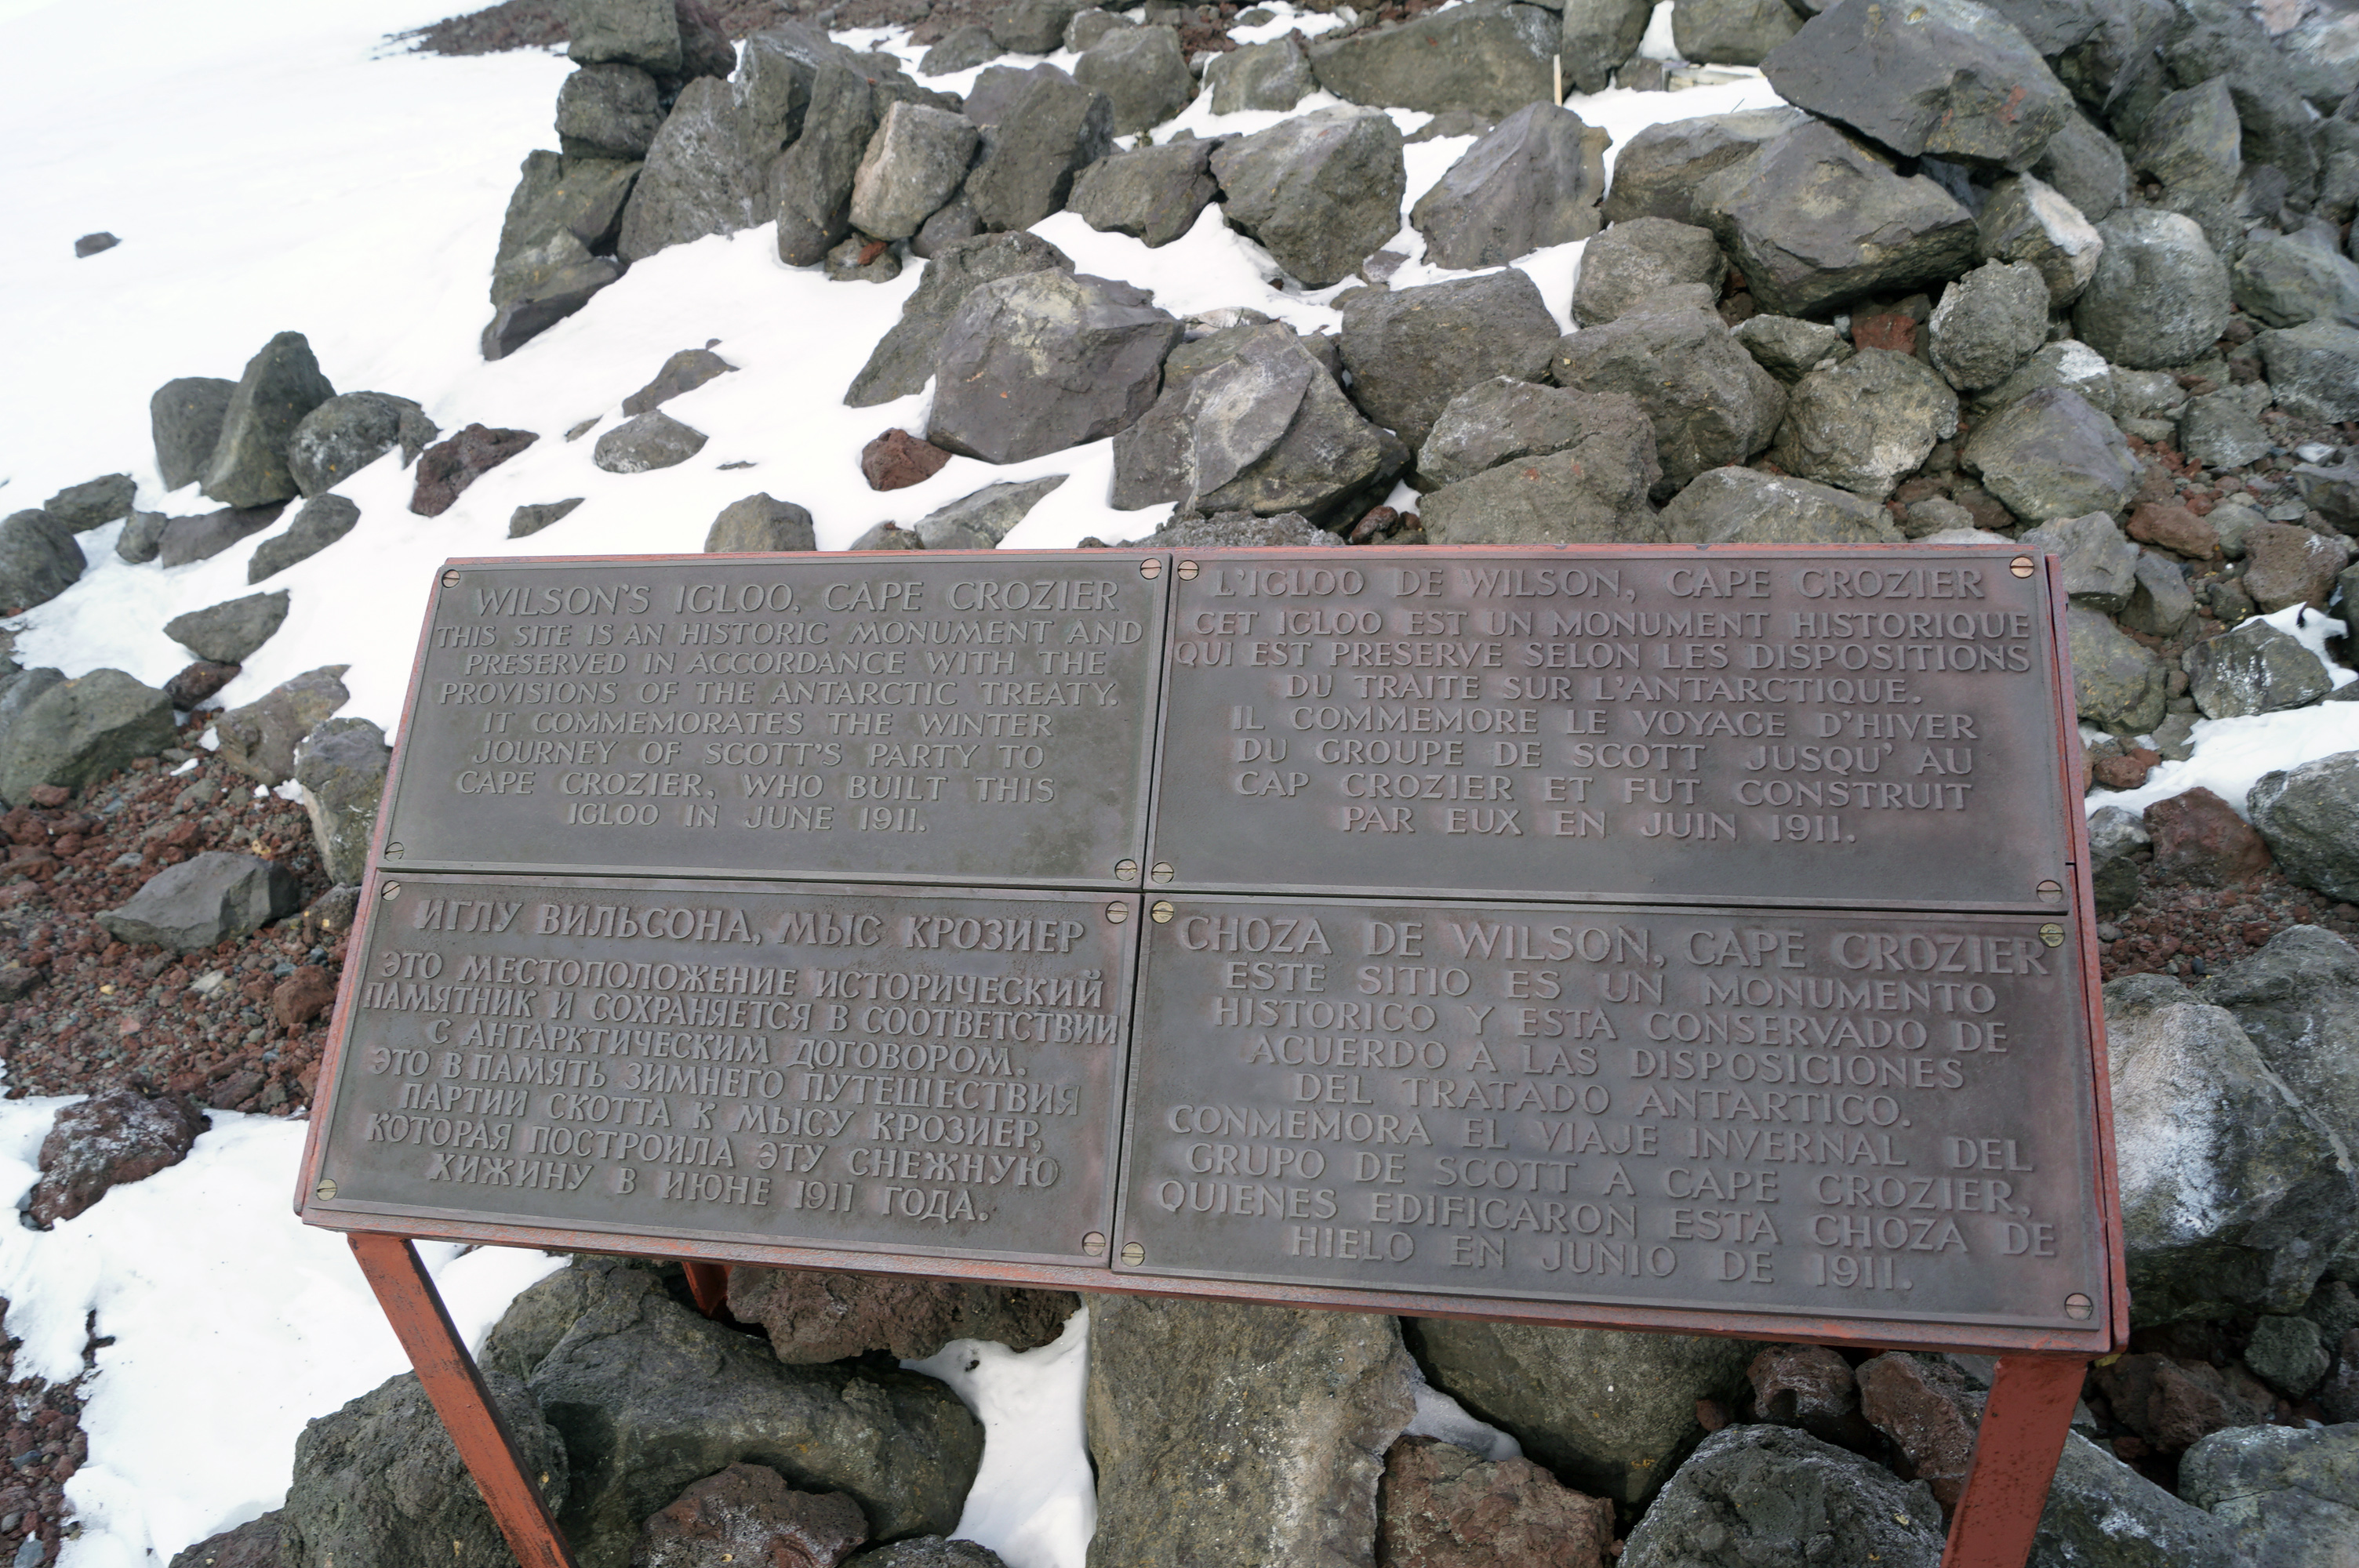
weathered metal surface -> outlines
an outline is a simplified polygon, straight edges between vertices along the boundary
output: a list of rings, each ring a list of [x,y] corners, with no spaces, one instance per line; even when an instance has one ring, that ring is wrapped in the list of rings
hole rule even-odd
[[[614,1236],[620,1249],[662,1252],[681,1239],[1086,1264],[1085,1238],[1110,1228],[1112,1159],[1125,1051],[1137,898],[1097,894],[799,889],[742,882],[403,875],[379,879],[338,1022],[330,1093],[306,1170],[305,1218],[346,1228],[392,1229],[436,1219],[482,1227],[537,1226]]]
[[[2093,1205],[2098,1147],[2081,948],[2042,917],[1254,900],[1177,895],[1147,921],[1125,1130],[1119,1245],[1142,1274],[1299,1282],[1841,1319],[1907,1317],[1971,1336],[1977,1326],[2102,1331],[2112,1307],[2104,1219]]]
[[[2031,1552],[2048,1493],[2068,1436],[2087,1369],[2082,1359],[2009,1357],[2000,1358],[1979,1426],[1964,1489],[1953,1516],[1942,1562],[1943,1568],[2022,1568]]]
[[[1117,887],[1142,848],[1166,580],[1130,552],[725,557],[456,562],[440,575],[412,684],[383,838],[389,864],[442,869],[614,871]]]
[[[2061,908],[2072,877],[2055,737],[2060,698],[2047,572],[2011,570],[2020,551],[1909,548],[1681,548],[1178,553],[1149,865],[1155,881],[1186,889],[1952,908]]]

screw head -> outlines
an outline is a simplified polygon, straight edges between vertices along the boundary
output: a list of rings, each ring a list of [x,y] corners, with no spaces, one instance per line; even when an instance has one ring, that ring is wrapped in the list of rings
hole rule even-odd
[[[1140,575],[1146,579],[1152,580],[1159,578],[1162,570],[1162,563],[1158,557],[1147,557],[1139,563]]]
[[[338,1191],[337,1184],[332,1179],[323,1179],[314,1187],[315,1196],[321,1201],[329,1201],[334,1199]]]
[[[2037,894],[2041,900],[2049,902],[2060,902],[2064,896],[2065,890],[2060,882],[2054,880],[2044,880],[2037,885]]]
[[[1177,564],[1176,574],[1181,580],[1193,580],[1198,577],[1201,568],[1199,563],[1191,560],[1182,560]]]
[[[456,587],[461,579],[461,575],[456,569],[445,571],[441,576],[440,580],[444,586]]]
[[[1128,881],[1136,880],[1139,869],[1137,860],[1130,859],[1125,859],[1117,862],[1114,871],[1118,880]]]
[[[1169,900],[1158,900],[1151,907],[1150,914],[1153,920],[1159,924],[1167,924],[1175,916],[1176,907]]]
[[[400,892],[400,885],[397,882],[386,882],[381,890],[381,899],[389,902],[397,898]]]
[[[1093,1231],[1085,1235],[1082,1240],[1082,1249],[1085,1255],[1093,1258],[1104,1256],[1107,1246],[1107,1238],[1103,1233]]]
[[[2038,929],[2038,935],[2042,942],[2050,948],[2060,946],[2065,939],[2065,933],[2062,925],[2053,923],[2045,923]]]
[[[1126,922],[1129,912],[1127,906],[1120,903],[1110,903],[1105,909],[1105,915],[1109,923],[1119,925]]]
[[[2076,1292],[2068,1295],[2064,1303],[2066,1314],[2076,1321],[2083,1321],[2090,1318],[2093,1312],[2093,1301],[2087,1294]]]
[[[2019,556],[2009,562],[2009,569],[2014,576],[2019,579],[2029,579],[2036,569],[2036,564],[2030,556]]]
[[[397,857],[405,853],[405,847],[399,840],[386,844],[386,854],[389,857]]]
[[[1155,863],[1151,870],[1151,875],[1154,881],[1159,883],[1169,882],[1176,875],[1175,869],[1169,862],[1159,861]]]
[[[1125,1244],[1121,1252],[1121,1260],[1131,1267],[1143,1264],[1146,1259],[1146,1250],[1142,1243],[1133,1241]]]

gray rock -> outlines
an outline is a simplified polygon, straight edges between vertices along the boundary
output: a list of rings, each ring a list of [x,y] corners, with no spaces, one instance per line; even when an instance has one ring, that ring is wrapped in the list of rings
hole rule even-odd
[[[615,249],[625,262],[636,262],[669,245],[753,227],[764,220],[764,168],[752,142],[750,123],[726,81],[701,76],[684,88],[656,135],[624,211]]]
[[[2307,204],[2317,189],[2316,114],[2303,98],[2300,81],[2253,14],[2224,0],[2190,0],[2169,23],[2160,47],[2169,84],[2184,90],[2217,78],[2225,79],[2241,127],[2241,157],[2246,163],[2274,167],[2285,175],[2288,200]]]
[[[1137,21],[1111,11],[1093,6],[1074,14],[1064,31],[1063,45],[1066,49],[1076,54],[1083,53],[1112,31],[1138,27]]]
[[[1796,1430],[1774,1425],[1734,1426],[1712,1434],[1680,1468],[1631,1533],[1621,1561],[1625,1568],[1715,1568],[1736,1562],[1770,1568],[1801,1568],[1813,1563],[1877,1563],[1886,1568],[1938,1568],[1943,1547],[1941,1508],[1923,1482],[1906,1483],[1873,1462]]]
[[[616,1267],[586,1279],[583,1305],[527,1379],[571,1458],[571,1482],[559,1520],[582,1568],[625,1568],[641,1520],[692,1482],[737,1461],[768,1465],[800,1490],[845,1492],[860,1504],[876,1538],[951,1530],[982,1454],[982,1428],[947,1388],[921,1375],[847,1364],[804,1367],[783,1366],[766,1346],[673,1303],[649,1271]]]
[[[1049,475],[1033,481],[994,483],[934,511],[912,526],[929,550],[996,548],[1005,537],[1044,497],[1063,484],[1068,475]]]
[[[2087,345],[2072,339],[2062,339],[2041,347],[2000,384],[1973,400],[1982,411],[2000,410],[2043,388],[2060,387],[2075,392],[2094,407],[2111,416],[2120,408],[2115,368]]]
[[[1282,266],[1309,287],[1322,287],[1340,281],[1397,231],[1407,177],[1400,132],[1389,115],[1378,110],[1335,107],[1297,116],[1255,135],[1222,144],[1212,158],[1214,172],[1226,194],[1225,212],[1229,224],[1261,243]]]
[[[212,377],[187,377],[168,381],[150,397],[150,416],[153,444],[164,488],[170,492],[204,476],[217,444],[230,400],[236,389],[235,382]]]
[[[1666,288],[1682,285],[1710,285],[1716,293],[1726,270],[1726,260],[1710,231],[1659,219],[1641,218],[1614,224],[1583,249],[1571,300],[1571,313],[1578,323],[1588,327],[1614,320],[1641,306]],[[1831,327],[1818,330],[1839,339]]]
[[[2225,1530],[2229,1559],[2262,1568],[2299,1568],[2333,1563],[2359,1536],[2359,1423],[2328,1427],[2255,1426],[2216,1432],[2199,1441],[2180,1457],[2180,1486],[2184,1498],[2207,1511]]]
[[[1911,356],[1869,348],[1831,367],[1812,371],[1796,383],[1771,449],[1772,460],[1788,472],[1877,500],[1888,495],[1900,479],[1919,468],[1936,443],[1956,433],[1958,419],[1957,397],[1934,372]]]
[[[1769,313],[1753,316],[1735,327],[1733,334],[1760,365],[1789,387],[1814,369],[1828,368],[1850,358],[1854,351],[1847,334],[1832,326]],[[1577,316],[1581,308],[1577,281],[1574,308]]]
[[[927,439],[939,448],[995,463],[1017,461],[1112,436],[1134,422],[1152,406],[1159,387],[1161,361],[1182,336],[1178,320],[1149,304],[1149,297],[1125,284],[1051,270],[1019,274],[970,291],[942,333]]]
[[[231,507],[246,508],[291,498],[300,492],[286,462],[287,441],[305,416],[334,395],[334,388],[321,372],[302,334],[284,331],[272,339],[249,362],[224,411],[222,432],[201,487],[202,493]]]
[[[747,140],[757,157],[768,161],[800,136],[816,77],[822,63],[848,63],[849,50],[842,50],[823,33],[797,22],[785,22],[754,32],[744,40],[734,78],[734,90],[747,117]]]
[[[1636,399],[1653,424],[1662,474],[1656,494],[1664,498],[1708,469],[1744,462],[1767,446],[1787,411],[1787,391],[1737,344],[1717,315],[1699,309],[1633,316],[1560,339],[1549,365],[1549,376],[1560,385],[1580,391],[1624,393]]]
[[[1564,0],[1559,51],[1563,61],[1567,90],[1584,94],[1603,92],[1610,85],[1612,77],[1636,52],[1654,9],[1647,0]]]
[[[78,581],[88,563],[70,526],[44,510],[17,511],[0,523],[0,608],[14,612],[50,600]]]
[[[350,698],[340,677],[349,666],[332,665],[295,676],[252,703],[223,712],[214,724],[221,756],[239,771],[266,785],[276,786],[292,776],[294,749],[303,737]]]
[[[1368,1563],[1373,1557],[1382,1457],[1414,1415],[1416,1371],[1392,1317],[1136,1296],[1093,1297],[1086,1427],[1098,1485],[1098,1523],[1090,1555],[1128,1568],[1177,1568],[1201,1563]]]
[[[1116,152],[1087,167],[1073,181],[1068,206],[1097,231],[1128,233],[1153,248],[1172,243],[1189,232],[1219,189],[1209,170],[1213,144],[1201,140],[1186,140]]]
[[[2123,205],[2127,194],[2127,162],[2118,145],[2076,108],[2070,113],[2029,171],[2053,187],[2093,224],[2100,223]]]
[[[1713,174],[1752,158],[1764,145],[1812,122],[1799,111],[1784,106],[1658,124],[1640,131],[1618,154],[1602,213],[1610,224],[1648,215],[1684,223],[1701,223],[1693,201],[1703,182]]]
[[[631,160],[645,159],[664,117],[658,83],[649,72],[634,65],[615,62],[581,66],[561,83],[557,103],[556,124],[562,157]]]
[[[2074,333],[2113,362],[2138,369],[2164,369],[2186,363],[2211,349],[2232,313],[2227,269],[2195,222],[2180,214],[2140,207],[2118,211],[2097,225],[2104,245],[2094,275],[2074,307]]]
[[[2346,1152],[2359,1148],[2359,957],[2345,940],[2318,926],[2296,925],[2276,935],[2259,951],[2215,976],[2204,989],[2205,999],[2232,1011],[2262,1058],[2303,1105],[2343,1141]]]
[[[503,359],[557,323],[582,309],[590,299],[622,276],[623,265],[609,258],[592,257],[570,232],[551,236],[543,245],[512,257],[511,269],[495,280],[504,297],[481,335],[479,351],[487,362]]]
[[[1426,240],[1428,262],[1455,270],[1495,266],[1535,250],[1588,238],[1601,227],[1598,204],[1605,191],[1603,155],[1611,136],[1568,110],[1542,101],[1517,109],[1468,149],[1411,210],[1411,223]]]
[[[1976,391],[1998,385],[2046,342],[2050,296],[2045,277],[2032,265],[1993,261],[1970,272],[1945,290],[1930,320],[1930,351],[1934,365],[1961,391]]]
[[[110,474],[63,489],[45,501],[39,509],[77,533],[102,526],[130,514],[137,489],[130,475]]]
[[[1362,293],[1345,302],[1340,341],[1343,361],[1353,379],[1353,399],[1373,422],[1391,429],[1411,447],[1421,446],[1444,406],[1462,390],[1495,376],[1536,381],[1547,371],[1555,343],[1555,321],[1528,275],[1511,269],[1411,288]]]
[[[1961,463],[2018,517],[2031,523],[2123,509],[2136,488],[2141,472],[2118,428],[2078,394],[2060,387],[2037,390],[1977,426],[1961,453]]]
[[[1516,1436],[1528,1457],[1549,1467],[1576,1489],[1635,1507],[1668,1481],[1680,1458],[1702,1437],[1695,1405],[1700,1399],[1730,1400],[1745,1385],[1745,1370],[1760,1347],[1749,1341],[1428,1318],[1407,1319],[1409,1336],[1432,1383],[1478,1415]]]
[[[870,81],[845,63],[831,59],[822,61],[811,78],[800,136],[768,168],[768,194],[777,214],[777,243],[780,258],[790,265],[815,266],[849,231],[849,209],[858,169],[885,111]]]
[[[809,512],[799,504],[778,501],[765,493],[756,493],[731,503],[717,514],[701,547],[705,553],[776,553],[816,550],[813,519]]]
[[[50,688],[65,682],[63,672],[51,666],[0,674],[0,755],[5,755],[5,738],[14,722],[38,697]]]
[[[2098,512],[2073,518],[2054,520],[2023,533],[2019,542],[2027,548],[2059,556],[2062,586],[2070,600],[2113,615],[2125,609],[2135,589],[2140,552],[2106,513]]]
[[[2279,867],[2289,878],[2346,902],[2359,895],[2359,752],[2344,752],[2264,774],[2250,790],[2246,801],[2248,818],[2267,844]]]
[[[897,522],[887,520],[874,525],[857,537],[845,548],[852,552],[869,552],[889,550],[920,550],[925,547],[924,543],[912,529],[903,529]]]
[[[1979,255],[1980,237],[1972,214],[1940,185],[1921,174],[1902,177],[1887,157],[1828,124],[1810,121],[1765,143],[1755,157],[1723,166],[1692,193],[1693,221],[1710,227],[1745,276],[1759,308],[1786,315],[1817,314],[1865,294],[1900,294],[1963,273]]]
[[[1681,59],[1698,62],[1757,67],[1796,35],[1805,20],[1782,0],[1677,0],[1672,12],[1673,40]]]
[[[2031,167],[2071,109],[2071,96],[2017,29],[1997,12],[1970,0],[1934,0],[1912,10],[1905,25],[1890,25],[1874,6],[1837,5],[1811,20],[1760,64],[1772,85],[1788,103],[1850,125],[1897,153],[2020,172]]]
[[[2104,243],[2094,225],[2059,190],[2034,176],[2027,174],[2005,178],[1993,189],[1976,217],[1985,259],[2027,265],[2037,269],[2047,289],[2049,305],[2060,308],[2075,301],[2094,275]]]
[[[1336,534],[1319,528],[1299,514],[1285,514],[1265,518],[1243,511],[1205,517],[1177,517],[1144,538],[1128,541],[1128,545],[1161,548],[1284,547],[1288,548],[1343,547],[1346,542]]]
[[[2184,658],[2190,677],[2190,694],[2207,719],[2235,718],[2302,707],[2317,702],[2333,688],[2324,667],[2299,640],[2256,617],[2189,649]]]
[[[738,368],[708,349],[679,350],[668,358],[651,381],[622,400],[621,410],[626,416],[642,414]]]
[[[1881,505],[1846,491],[1791,476],[1766,474],[1749,468],[1728,466],[1701,473],[1664,508],[1660,520],[1669,542],[1700,544],[1862,544],[1899,542],[1903,536]]]
[[[1105,94],[1112,107],[1112,130],[1116,135],[1130,135],[1157,126],[1183,110],[1195,95],[1196,83],[1180,46],[1178,29],[1165,25],[1119,28],[1105,35],[1087,49],[1073,65],[1073,79],[1084,88]]]
[[[2291,235],[2261,234],[2248,241],[2232,270],[2232,296],[2236,305],[2269,327],[2290,327],[2321,317],[2346,323],[2359,319],[2359,265],[2334,250],[2332,234],[2307,228]]]
[[[310,821],[323,870],[334,884],[358,884],[363,879],[392,754],[382,729],[373,721],[359,718],[331,718],[321,722],[299,743],[293,757],[293,774]]]
[[[216,556],[246,537],[273,524],[283,513],[285,503],[276,503],[250,509],[227,508],[197,516],[168,519],[157,535],[156,559],[166,569]]]
[[[1015,53],[1045,55],[1058,50],[1072,17],[1084,7],[1087,0],[1016,0],[991,19],[989,26],[992,38],[1002,49]]]
[[[298,880],[282,864],[246,854],[209,850],[154,874],[121,908],[102,912],[94,918],[114,937],[129,945],[165,947],[182,952],[202,951],[223,940],[242,936],[301,907]]]
[[[1419,505],[1428,540],[1446,545],[1660,542],[1669,536],[1647,497],[1659,480],[1652,427],[1636,400],[1618,394],[1574,394],[1583,404],[1581,433],[1572,442],[1543,453],[1513,459],[1430,492]]]
[[[285,455],[288,469],[300,494],[309,498],[326,492],[409,438],[413,452],[436,439],[440,430],[414,401],[373,391],[332,395],[305,415],[288,438]]]
[[[2075,1432],[2070,1434],[2050,1486],[2027,1568],[2234,1568],[2241,1561],[2230,1547],[2227,1533],[2212,1517],[2172,1496]]]
[[[2117,914],[2137,902],[2141,867],[2151,860],[2151,838],[2138,815],[2118,806],[2106,806],[2090,813],[2088,827],[2095,906],[2100,914]]]
[[[2128,630],[2165,638],[2176,635],[2196,611],[2192,592],[2180,568],[2162,553],[2152,550],[2140,551],[2135,571],[2135,584],[2128,602],[2118,618]]]
[[[2170,195],[2223,200],[2233,196],[2242,178],[2241,124],[2225,80],[2218,77],[2162,98],[2147,115],[2135,147],[2128,153],[2131,166],[2158,180]]]
[[[987,68],[978,84],[977,98],[999,77],[1020,79],[1022,83],[1000,118],[985,123],[983,155],[966,180],[965,194],[985,229],[1025,229],[1063,208],[1076,173],[1113,151],[1113,107],[1109,99],[1045,65],[1027,74],[998,67]]]
[[[1407,108],[1434,113],[1462,108],[1502,117],[1535,101],[1553,100],[1551,61],[1560,45],[1560,19],[1538,6],[1471,0],[1469,4],[1425,15],[1393,27],[1312,44],[1309,54],[1318,85],[1352,103]]]
[[[929,217],[908,244],[909,254],[920,259],[933,260],[951,245],[977,236],[983,232],[980,218],[970,202],[962,195],[953,199]]]
[[[114,774],[139,757],[151,757],[175,740],[170,698],[119,670],[103,667],[78,677],[49,685],[20,709],[0,737],[0,800],[22,806],[32,788],[45,784],[75,791]]]
[[[611,255],[627,200],[642,167],[637,161],[568,158],[544,150],[527,155],[506,212],[495,263],[490,297],[495,306],[543,298],[592,265],[592,258]],[[619,268],[609,261],[603,272],[619,276]]]
[[[2359,418],[2359,330],[2341,322],[2316,319],[2290,328],[2261,332],[2256,339],[2267,369],[2269,385],[2279,406],[2299,416],[2335,423]]]
[[[175,617],[164,626],[165,633],[202,659],[225,664],[241,664],[284,623],[291,595],[285,589],[273,592],[252,594]]]
[[[2306,1303],[2333,1249],[2353,1223],[2359,1193],[2340,1142],[2271,1070],[2229,1011],[2202,1002],[2167,977],[2142,975],[2114,982],[2105,993],[2118,1170],[2134,1324],[2249,1312],[2295,1313]]]
[[[2168,692],[2168,671],[2150,650],[2130,638],[2104,613],[2081,605],[2068,609],[2069,646],[2078,715],[2117,734],[2144,734],[2162,720]]]
[[[663,75],[678,74],[684,61],[681,31],[671,0],[567,0],[568,58],[583,64],[622,61]]]
[[[2242,1357],[2247,1368],[2269,1385],[2297,1401],[2310,1392],[2332,1367],[2334,1359],[2321,1326],[2306,1316],[2264,1315],[2257,1320]],[[2345,1510],[2352,1524],[2359,1527],[2359,1510]],[[2349,1500],[2359,1505],[2359,1488],[2354,1488]],[[2359,1467],[2354,1467],[2352,1479],[2359,1482]]]
[[[971,293],[986,284],[1032,272],[1072,269],[1072,262],[1053,244],[1027,232],[980,235],[948,244],[936,254],[905,305],[901,318],[885,335],[844,397],[847,406],[871,406],[920,392],[933,373],[943,331]]]
[[[1255,110],[1291,111],[1303,96],[1316,89],[1307,51],[1294,36],[1216,55],[1206,66],[1203,81],[1212,96],[1212,112],[1218,115]]]
[[[601,470],[618,474],[638,473],[679,465],[696,455],[706,444],[708,437],[656,409],[629,419],[600,436],[593,448],[593,461]]]
[[[929,76],[953,74],[987,63],[1006,52],[992,37],[988,27],[969,25],[951,29],[929,49],[918,66],[919,74]]]
[[[1437,486],[1453,484],[1504,463],[1579,446],[1592,433],[1624,422],[1635,411],[1643,422],[1643,411],[1623,395],[1583,394],[1502,376],[1474,384],[1453,397],[1436,419],[1418,456],[1419,482]],[[1651,450],[1652,427],[1647,424],[1645,433]]]
[[[845,1560],[844,1568],[1006,1568],[1003,1559],[988,1549],[970,1541],[931,1536],[915,1538],[861,1552]]]
[[[2183,453],[2204,466],[2216,469],[2239,468],[2269,455],[2274,444],[2259,421],[2252,399],[2244,387],[2233,387],[2188,400],[2178,420],[2179,443]]]
[[[2319,512],[2333,527],[2346,534],[2359,533],[2359,464],[2347,460],[2331,465],[2301,463],[2290,474],[2305,507]],[[2345,605],[2359,604],[2359,593],[2346,593]]]
[[[981,132],[962,116],[905,102],[890,104],[856,171],[851,200],[850,222],[862,233],[886,240],[908,239],[956,192],[981,141]]]
[[[1082,1303],[1077,1295],[1067,1292],[1018,1290],[951,1280],[903,1275],[878,1276],[811,1270],[740,1266],[731,1271],[726,1302],[738,1321],[766,1335],[772,1353],[784,1364],[821,1365],[880,1351],[903,1359],[928,1359],[956,1340],[970,1339],[996,1344],[1021,1354],[1058,1341]]]

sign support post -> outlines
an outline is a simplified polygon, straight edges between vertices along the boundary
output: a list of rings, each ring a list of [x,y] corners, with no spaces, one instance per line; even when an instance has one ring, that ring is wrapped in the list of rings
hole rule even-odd
[[[2054,1472],[2067,1438],[2088,1363],[2082,1358],[2008,1357],[1999,1358],[1969,1468],[1965,1489],[1953,1516],[1941,1568],[2021,1568],[2028,1558]]]

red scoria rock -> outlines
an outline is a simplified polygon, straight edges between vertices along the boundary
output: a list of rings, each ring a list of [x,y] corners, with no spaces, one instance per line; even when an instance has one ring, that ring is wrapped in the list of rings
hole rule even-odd
[[[1375,1562],[1379,1568],[1602,1568],[1614,1552],[1611,1502],[1571,1491],[1535,1463],[1516,1457],[1490,1463],[1465,1448],[1423,1437],[1402,1437],[1387,1454],[1380,1488]]]
[[[918,484],[933,476],[949,461],[951,454],[896,427],[886,431],[864,448],[859,467],[874,491],[886,492]]]
[[[516,429],[492,428],[478,423],[469,425],[451,438],[425,449],[416,464],[417,478],[409,510],[420,515],[436,516],[448,510],[476,478],[523,451],[538,438],[536,433]]]
[[[1857,1368],[1862,1411],[1868,1422],[1892,1440],[1946,1510],[1954,1509],[1962,1496],[1973,1450],[1983,1400],[1967,1390],[1963,1378],[1953,1368],[1895,1351],[1873,1358]]]
[[[138,1181],[180,1162],[207,1123],[203,1116],[184,1096],[171,1095],[152,1098],[124,1087],[61,1109],[41,1147],[38,1162],[43,1175],[29,1197],[28,1213],[44,1228],[83,1213],[115,1186]]]
[[[2144,821],[2154,845],[2153,875],[2160,881],[2199,887],[2220,888],[2242,883],[2266,871],[2271,863],[2267,848],[2257,833],[2213,792],[2199,786],[2147,806]]]
[[[857,1502],[842,1494],[793,1491],[777,1471],[759,1465],[737,1463],[689,1487],[676,1500],[646,1520],[630,1557],[632,1568],[834,1568],[866,1541],[867,1521]]]

